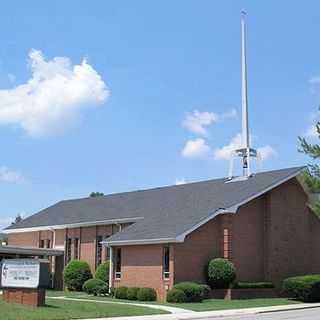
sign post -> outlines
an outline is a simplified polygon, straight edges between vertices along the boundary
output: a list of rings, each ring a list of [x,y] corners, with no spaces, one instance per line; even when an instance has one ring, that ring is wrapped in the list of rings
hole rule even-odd
[[[1,268],[1,286],[3,290],[3,298],[6,302],[26,304],[34,306],[41,306],[45,305],[45,290],[49,285],[50,280],[49,269],[49,260],[23,259],[8,259],[2,261]]]

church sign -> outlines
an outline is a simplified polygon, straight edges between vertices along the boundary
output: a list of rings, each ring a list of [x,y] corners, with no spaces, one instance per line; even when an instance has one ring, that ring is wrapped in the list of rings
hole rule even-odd
[[[7,259],[2,261],[1,265],[0,282],[0,286],[3,290],[3,300],[10,303],[17,303],[26,304],[34,306],[41,306],[45,305],[45,288],[48,288],[50,283],[49,262],[48,260],[34,259]]]
[[[29,259],[9,259],[3,261],[1,268],[1,287],[8,288],[39,288],[40,272],[40,265],[39,260]]]

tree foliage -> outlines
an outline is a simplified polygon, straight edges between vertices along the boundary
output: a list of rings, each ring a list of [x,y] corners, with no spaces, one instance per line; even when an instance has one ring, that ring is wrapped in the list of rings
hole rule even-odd
[[[100,192],[91,192],[90,195],[90,197],[95,197],[104,196],[104,193]]]
[[[319,143],[312,143],[308,141],[305,137],[299,137],[300,146],[299,151],[309,156],[313,160],[313,164],[309,164],[309,170],[305,171],[302,178],[302,181],[304,185],[311,194],[315,194],[320,193],[320,167],[316,162],[320,157],[320,147]],[[310,198],[310,206],[320,217],[320,201],[316,198]],[[318,140],[320,137],[320,121],[317,122],[315,126]],[[319,110],[320,112],[320,107]]]

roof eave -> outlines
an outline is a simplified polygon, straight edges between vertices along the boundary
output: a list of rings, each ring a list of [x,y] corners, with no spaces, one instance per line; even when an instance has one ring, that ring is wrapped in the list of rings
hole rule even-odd
[[[55,230],[71,228],[86,227],[100,225],[108,225],[125,223],[136,222],[136,221],[144,219],[144,217],[134,217],[132,218],[121,218],[105,220],[88,222],[84,222],[69,224],[54,225],[40,226],[35,227],[19,228],[3,229],[5,230],[0,231],[5,234],[16,233],[32,232],[39,231],[51,230],[51,231]]]
[[[111,241],[105,240],[100,243],[108,247],[115,246],[124,246],[137,245],[156,244],[173,243],[182,242],[184,242],[177,238],[160,238],[156,239],[150,239],[130,240],[119,240]]]
[[[227,208],[221,208],[216,211],[212,213],[204,219],[181,234],[174,238],[149,239],[136,240],[110,241],[106,240],[102,242],[104,245],[111,246],[121,246],[147,244],[170,243],[179,243],[184,242],[186,236],[217,216],[221,214],[236,214],[239,208],[240,207],[245,204],[273,189],[287,181],[295,177],[303,171],[307,167],[302,167],[292,174],[271,185],[263,190]]]

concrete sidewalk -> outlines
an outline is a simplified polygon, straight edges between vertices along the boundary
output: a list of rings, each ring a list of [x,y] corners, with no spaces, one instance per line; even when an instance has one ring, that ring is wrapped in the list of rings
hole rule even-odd
[[[257,314],[262,313],[267,313],[281,311],[288,311],[305,309],[316,308],[320,308],[320,303],[314,303],[310,304],[298,304],[278,306],[251,308],[242,309],[226,310],[214,311],[196,312],[190,311],[172,314],[161,315],[157,315],[125,317],[100,318],[98,319],[84,319],[87,320],[176,320],[195,319],[218,318],[230,316]],[[158,308],[159,305],[144,305],[150,307]]]

